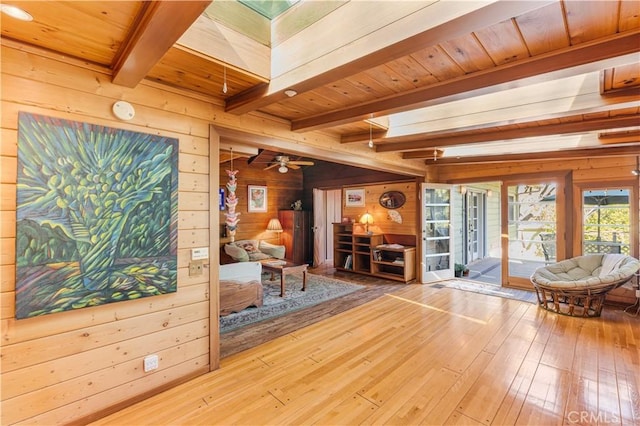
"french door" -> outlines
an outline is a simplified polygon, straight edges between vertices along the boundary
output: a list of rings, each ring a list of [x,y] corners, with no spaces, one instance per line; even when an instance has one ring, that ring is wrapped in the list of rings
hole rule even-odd
[[[465,200],[466,206],[465,212],[466,216],[466,226],[465,230],[466,238],[466,257],[464,260],[466,264],[481,259],[485,256],[485,245],[486,223],[485,219],[486,209],[486,193],[484,192],[468,189]]]
[[[530,288],[531,284],[529,278],[537,268],[556,261],[556,253],[564,253],[564,226],[560,227],[558,217],[564,217],[564,197],[559,197],[563,192],[559,184],[553,181],[529,181],[525,183],[515,183],[506,185],[507,190],[503,193],[503,214],[505,208],[507,221],[503,221],[503,275],[507,277],[507,285],[517,287]]]
[[[424,183],[421,186],[421,196],[422,206],[421,210],[422,238],[421,281],[424,283],[454,277],[454,268],[452,232],[452,185]]]

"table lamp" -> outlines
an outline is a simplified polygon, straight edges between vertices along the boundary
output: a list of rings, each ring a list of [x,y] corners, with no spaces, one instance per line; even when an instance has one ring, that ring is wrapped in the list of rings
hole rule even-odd
[[[366,213],[362,215],[359,222],[366,225],[366,233],[368,234],[372,233],[369,230],[369,224],[373,224],[373,216],[367,211]]]
[[[280,235],[283,231],[283,229],[281,224],[278,218],[271,218],[267,226],[267,231],[269,231],[278,233],[278,243],[280,243]]]

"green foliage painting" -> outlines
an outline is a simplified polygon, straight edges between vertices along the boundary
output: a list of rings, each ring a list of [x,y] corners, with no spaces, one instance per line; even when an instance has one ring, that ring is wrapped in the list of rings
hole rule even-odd
[[[177,289],[177,239],[178,143],[177,139],[24,113],[20,113],[18,135],[16,274],[16,318],[23,318],[173,292]]]

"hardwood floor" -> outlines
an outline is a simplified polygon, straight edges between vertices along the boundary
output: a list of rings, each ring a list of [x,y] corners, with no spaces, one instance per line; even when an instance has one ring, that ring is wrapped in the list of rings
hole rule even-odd
[[[602,318],[581,319],[557,315],[540,309],[534,304],[446,288],[420,284],[394,285],[393,291],[342,312],[326,312],[327,317],[257,346],[224,358],[219,369],[102,419],[94,424],[215,424],[276,425],[321,424],[462,424],[475,425],[534,424],[640,424],[640,318],[628,316],[618,307],[605,307]]]
[[[404,287],[404,283],[345,272],[337,271],[331,267],[310,268],[309,272],[345,281],[349,281],[366,286],[365,289],[298,311],[235,330],[221,335],[220,343],[221,359],[231,355],[269,341],[301,328],[307,326],[375,299],[387,293],[394,292]]]

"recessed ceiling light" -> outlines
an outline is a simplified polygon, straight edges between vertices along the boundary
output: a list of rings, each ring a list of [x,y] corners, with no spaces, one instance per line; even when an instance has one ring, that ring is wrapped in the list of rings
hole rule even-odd
[[[33,20],[32,16],[24,10],[12,5],[2,4],[0,7],[0,11],[5,14],[19,20],[28,22]]]
[[[295,90],[289,89],[284,91],[284,94],[289,97],[293,97],[297,95],[297,92]]]

